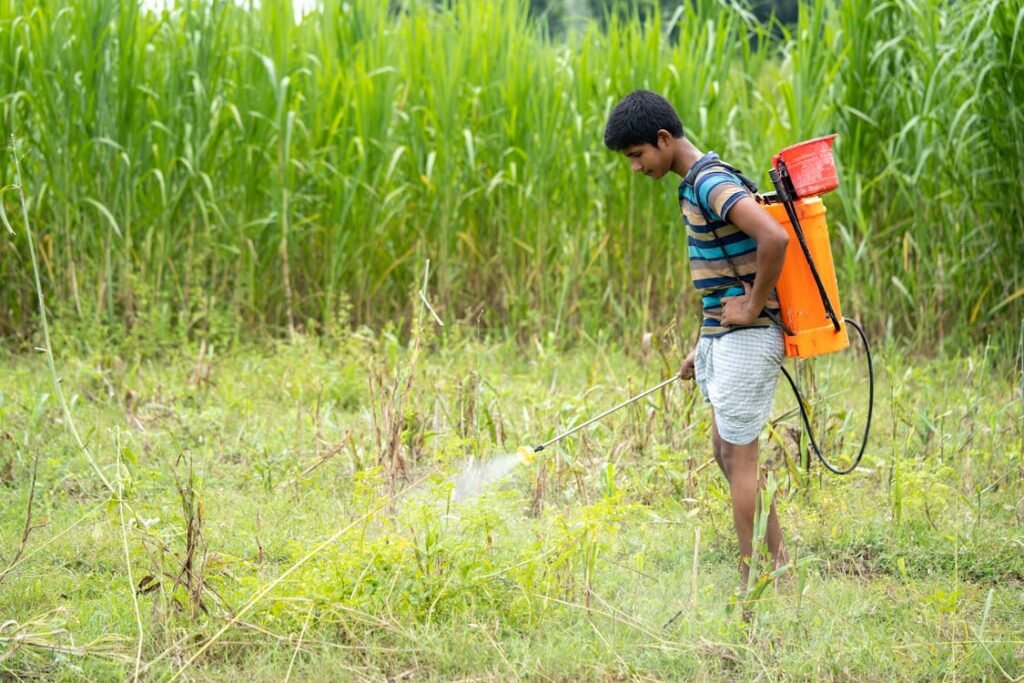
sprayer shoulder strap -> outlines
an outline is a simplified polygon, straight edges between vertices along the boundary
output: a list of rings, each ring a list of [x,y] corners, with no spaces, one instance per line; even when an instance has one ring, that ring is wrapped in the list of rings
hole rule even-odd
[[[709,226],[719,248],[733,273],[734,278],[742,290],[744,282],[715,228],[713,219],[709,216],[700,202],[696,192],[696,179],[705,168],[712,164],[718,164],[739,178],[746,190],[756,197],[758,196],[758,185],[738,169],[718,159],[709,159],[701,158],[692,169],[692,176],[694,180],[691,182],[696,200],[696,205],[703,215]],[[788,335],[792,336],[793,332],[782,320],[778,313],[766,310],[767,316]]]
[[[693,177],[691,184],[696,200],[696,204],[710,228],[718,246],[733,273],[734,278],[742,289],[743,281],[735,265],[714,226],[714,220],[705,210],[697,195],[696,188],[696,180],[701,172],[711,165],[719,165],[734,175],[737,176],[747,191],[756,196],[758,192],[758,188],[756,184],[738,169],[716,158],[703,157],[695,163],[688,175]]]
[[[695,163],[691,170],[694,187],[696,184],[696,179],[702,171],[711,165],[719,165],[729,172],[736,176],[750,193],[754,195],[758,195],[758,187],[756,183],[747,176],[740,170],[718,158],[711,158],[703,157]]]

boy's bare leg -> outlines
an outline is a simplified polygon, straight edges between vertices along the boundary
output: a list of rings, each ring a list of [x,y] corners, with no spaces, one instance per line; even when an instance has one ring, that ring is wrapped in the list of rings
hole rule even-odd
[[[712,408],[712,414],[711,431],[713,451],[713,457],[728,481],[729,477],[729,474],[722,459],[721,450],[722,440],[718,432],[717,426],[714,415],[714,411]]]
[[[758,455],[758,439],[743,445],[731,444],[720,437],[713,415],[712,428],[713,454],[729,483],[733,508],[734,525],[740,546],[740,571],[743,588],[747,586],[749,575],[749,562],[752,552],[753,523],[758,487],[764,487],[764,478],[759,478]],[[788,559],[774,501],[770,509],[766,532],[766,541],[776,568],[786,564]]]

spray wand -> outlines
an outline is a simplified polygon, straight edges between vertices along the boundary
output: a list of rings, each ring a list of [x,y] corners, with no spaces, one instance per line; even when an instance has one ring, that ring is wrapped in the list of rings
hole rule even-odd
[[[590,425],[602,419],[608,415],[645,397],[679,379],[677,375],[663,381],[657,385],[613,407],[577,426],[553,438],[534,447],[522,446],[517,449],[517,453],[525,463],[532,462],[537,454],[549,446],[556,443]]]

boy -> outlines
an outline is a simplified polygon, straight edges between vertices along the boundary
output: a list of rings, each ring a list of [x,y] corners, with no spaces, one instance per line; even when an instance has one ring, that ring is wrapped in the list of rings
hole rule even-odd
[[[772,321],[777,318],[778,303],[773,290],[783,265],[788,238],[784,229],[756,201],[738,173],[712,153],[703,154],[684,136],[682,124],[672,105],[660,95],[639,89],[623,98],[612,110],[604,132],[605,146],[630,158],[633,170],[658,180],[670,171],[683,178],[678,191],[680,208],[687,230],[691,276],[703,299],[703,321],[699,342],[684,360],[678,376],[695,380],[712,409],[712,451],[730,486],[735,530],[739,541],[742,588],[748,585],[756,494],[759,486],[758,437],[771,410],[775,384],[784,355],[782,333]],[[773,501],[765,538],[777,568],[788,562],[781,531]]]

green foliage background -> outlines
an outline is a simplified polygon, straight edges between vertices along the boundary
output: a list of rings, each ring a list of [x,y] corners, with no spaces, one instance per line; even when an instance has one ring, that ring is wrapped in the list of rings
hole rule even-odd
[[[826,198],[846,313],[864,319],[870,328],[930,349],[991,336],[1010,345],[1020,333],[1024,210],[1024,47],[1021,0],[805,1],[795,24],[766,24],[733,3],[699,0],[679,7],[646,5],[574,18],[557,33],[524,2],[331,2],[297,22],[289,0],[266,0],[257,8],[218,0],[180,1],[168,12],[112,0],[0,0],[0,134],[18,139],[33,225],[41,232],[47,294],[61,321],[99,324],[111,335],[127,331],[207,337],[329,326],[339,320],[378,324],[408,317],[425,258],[432,260],[430,291],[440,314],[510,336],[640,334],[679,319],[687,332],[698,324],[672,185],[631,177],[626,164],[601,146],[604,117],[617,98],[638,86],[659,90],[674,102],[698,148],[717,151],[764,182],[771,153],[798,140],[837,131],[842,187]],[[20,230],[0,243],[0,334],[27,340],[34,328],[33,289],[24,236]],[[2,185],[15,181],[9,153],[0,162]],[[12,215],[14,194],[2,198]]]

